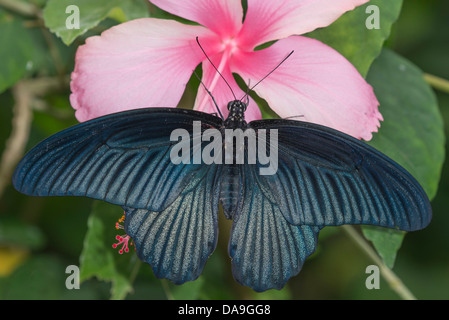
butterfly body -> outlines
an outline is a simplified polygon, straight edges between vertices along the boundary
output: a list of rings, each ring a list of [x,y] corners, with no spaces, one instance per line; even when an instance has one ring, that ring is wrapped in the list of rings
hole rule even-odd
[[[242,189],[242,177],[240,176],[241,166],[242,165],[236,164],[236,160],[234,156],[232,164],[225,164],[223,169],[221,182],[220,195],[220,202],[224,210],[224,213],[227,219],[232,219],[237,211]],[[225,136],[225,129],[237,129],[246,130],[247,124],[244,118],[244,113],[246,109],[246,105],[237,100],[235,100],[228,103],[229,115],[223,123],[222,135]],[[224,140],[223,142],[225,148],[226,148]]]
[[[417,181],[398,164],[368,145],[343,133],[319,125],[293,120],[262,120],[246,123],[244,116],[246,105],[238,100],[228,103],[229,116],[224,119],[197,111],[167,108],[138,109],[110,115],[83,123],[63,131],[41,142],[22,159],[14,174],[13,183],[17,190],[29,195],[48,196],[85,196],[110,202],[122,206],[125,211],[125,231],[134,241],[138,258],[150,264],[157,277],[169,279],[178,284],[196,279],[201,273],[208,258],[216,247],[218,232],[218,209],[221,202],[226,217],[233,220],[229,248],[234,277],[240,283],[259,291],[283,287],[288,279],[299,272],[306,258],[315,250],[319,232],[323,227],[346,224],[369,224],[409,231],[425,228],[431,220],[431,208],[427,196]],[[189,149],[188,159],[194,159],[199,154],[208,154],[213,161],[171,161],[171,151],[178,142],[170,139],[173,130],[180,130],[187,136]],[[272,165],[262,153],[252,160],[249,154],[252,147],[250,141],[257,141],[257,152],[262,146],[276,161],[275,170],[267,175],[263,170]],[[253,132],[255,140],[248,139],[242,144],[229,144],[225,133],[240,131],[244,133]],[[208,132],[218,137],[220,148],[211,151]],[[195,137],[195,127],[201,132],[201,138]]]

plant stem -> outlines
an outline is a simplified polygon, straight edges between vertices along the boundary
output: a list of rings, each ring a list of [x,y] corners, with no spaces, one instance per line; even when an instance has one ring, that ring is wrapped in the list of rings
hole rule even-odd
[[[445,79],[429,74],[425,73],[424,76],[425,81],[429,84],[436,89],[440,90],[444,92],[449,93],[449,81]]]
[[[26,2],[14,0],[0,0],[0,6],[8,10],[13,11],[23,16],[28,17],[41,17],[42,14],[39,8],[33,4]]]
[[[136,259],[135,263],[129,278],[129,281],[131,285],[133,284],[136,278],[139,271],[140,267],[142,263],[140,259]]]
[[[379,268],[382,275],[387,282],[390,286],[402,299],[407,300],[416,300],[416,298],[395,273],[389,268],[388,268],[374,250],[364,238],[357,232],[353,226],[348,225],[344,225],[343,230],[348,234],[351,239],[355,241],[368,256]]]
[[[32,94],[28,89],[25,83],[22,81],[16,84],[12,89],[13,95],[15,100],[13,108],[12,130],[10,136],[6,142],[5,148],[2,155],[0,163],[0,198],[2,197],[5,187],[9,185],[14,168],[24,153],[29,136],[33,116],[30,105],[32,98]]]
[[[15,167],[23,155],[28,141],[33,117],[32,108],[32,103],[36,98],[44,95],[48,92],[60,88],[60,80],[56,78],[47,77],[32,79],[24,79],[18,82],[12,89],[14,99],[12,125],[12,129],[0,159],[0,198],[2,197],[5,187],[11,183],[11,177]],[[65,83],[69,80],[64,79]]]

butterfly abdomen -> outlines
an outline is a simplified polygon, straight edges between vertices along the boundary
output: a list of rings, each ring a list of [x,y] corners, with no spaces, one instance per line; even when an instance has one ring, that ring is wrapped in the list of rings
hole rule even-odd
[[[237,209],[242,192],[242,184],[240,172],[240,165],[236,164],[232,164],[230,165],[224,165],[222,174],[220,190],[220,201],[223,207],[225,215],[227,219],[232,219]]]

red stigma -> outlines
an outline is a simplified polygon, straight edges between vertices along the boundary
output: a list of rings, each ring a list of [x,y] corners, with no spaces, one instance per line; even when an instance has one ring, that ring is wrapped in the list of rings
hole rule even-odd
[[[116,248],[120,245],[122,245],[121,249],[117,252],[120,254],[123,254],[123,252],[128,253],[129,251],[128,245],[133,245],[132,240],[129,235],[126,234],[122,236],[116,235],[115,239],[119,241],[118,243],[114,243],[111,247]],[[123,223],[125,219],[125,214],[122,214],[124,215],[120,218],[116,224],[116,229],[124,229]]]

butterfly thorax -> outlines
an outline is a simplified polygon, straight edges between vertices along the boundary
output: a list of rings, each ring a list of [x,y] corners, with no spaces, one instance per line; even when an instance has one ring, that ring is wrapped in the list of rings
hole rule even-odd
[[[224,123],[224,127],[228,129],[234,129],[241,128],[241,129],[245,128],[247,124],[244,118],[244,112],[246,111],[247,105],[239,100],[233,100],[235,101],[230,101],[227,106],[228,110],[229,110],[229,114]]]

